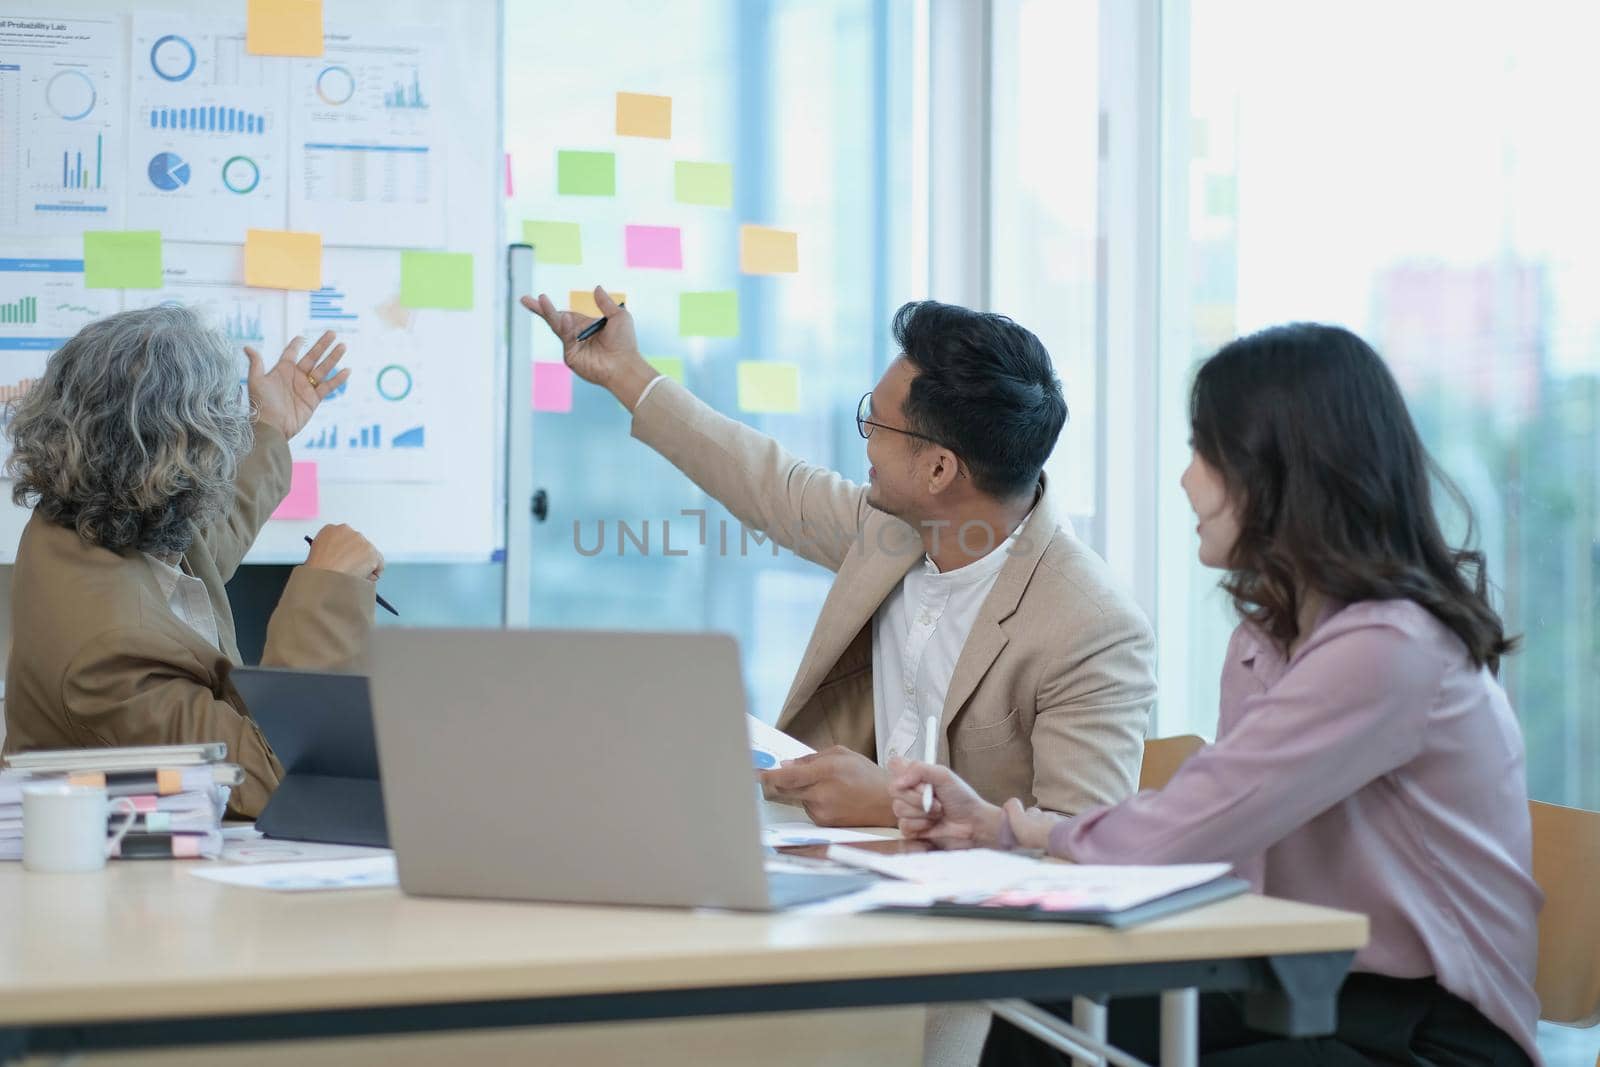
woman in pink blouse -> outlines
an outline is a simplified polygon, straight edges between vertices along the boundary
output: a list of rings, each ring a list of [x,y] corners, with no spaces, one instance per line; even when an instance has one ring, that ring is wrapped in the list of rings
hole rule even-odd
[[[1328,1038],[1287,1040],[1248,1029],[1232,996],[1202,997],[1202,1062],[1214,1066],[1380,1063],[1522,1065],[1536,1063],[1536,917],[1543,898],[1531,877],[1531,840],[1521,732],[1495,673],[1513,644],[1487,599],[1482,556],[1449,547],[1435,518],[1429,477],[1435,474],[1392,375],[1369,345],[1342,328],[1294,323],[1232,341],[1200,368],[1191,393],[1193,459],[1181,482],[1198,517],[1201,562],[1227,571],[1223,584],[1242,617],[1223,661],[1217,741],[1185,763],[1165,788],[1071,818],[985,802],[945,767],[895,762],[895,810],[904,834],[948,846],[1031,847],[1079,862],[1145,864],[1227,861],[1263,893],[1366,913],[1372,933],[1340,995],[1339,1032]],[[985,1046],[985,1064],[1061,1064],[1064,1057],[998,1019]],[[1112,1043],[1153,1060],[1158,1040],[1147,1004],[1112,1002]],[[933,810],[922,813],[922,784],[935,786]]]

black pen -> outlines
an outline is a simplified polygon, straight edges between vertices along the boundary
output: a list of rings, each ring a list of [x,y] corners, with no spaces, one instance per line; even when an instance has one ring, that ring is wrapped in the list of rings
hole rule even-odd
[[[397,617],[399,614],[395,608],[380,595],[375,594],[376,604]],[[308,545],[314,545],[314,539],[307,534],[304,538]]]
[[[576,341],[581,342],[587,340],[602,329],[608,320],[603,315],[600,319],[586,327],[578,334]],[[618,304],[619,308],[625,308],[625,302]]]

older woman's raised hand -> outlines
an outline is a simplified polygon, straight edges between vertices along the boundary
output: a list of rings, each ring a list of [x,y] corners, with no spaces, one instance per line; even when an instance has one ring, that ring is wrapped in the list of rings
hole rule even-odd
[[[335,333],[328,331],[323,333],[302,357],[299,353],[304,341],[297,336],[286,346],[279,360],[270,370],[266,370],[259,352],[248,345],[244,348],[250,360],[248,389],[257,422],[276,427],[289,439],[304,427],[321,401],[344,383],[349,374],[349,370],[335,371],[346,350],[344,343],[335,344]]]

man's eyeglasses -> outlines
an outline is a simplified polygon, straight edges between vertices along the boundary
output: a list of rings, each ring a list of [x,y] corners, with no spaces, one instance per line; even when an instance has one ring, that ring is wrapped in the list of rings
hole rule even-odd
[[[885,429],[923,440],[944,447],[942,443],[927,435],[877,422],[872,420],[871,393],[869,390],[860,400],[856,415],[858,431],[863,439],[870,438],[873,428]]]

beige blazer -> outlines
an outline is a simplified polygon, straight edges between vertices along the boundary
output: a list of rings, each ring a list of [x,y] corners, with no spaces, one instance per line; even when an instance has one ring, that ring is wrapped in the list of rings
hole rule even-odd
[[[226,741],[230,758],[244,769],[247,780],[233,792],[229,809],[248,818],[258,814],[282,775],[282,768],[228,677],[241,660],[225,586],[266,520],[288,492],[292,460],[284,438],[277,430],[257,425],[253,450],[241,463],[231,509],[218,523],[199,532],[180,565],[205,583],[217,621],[220,650],[173,614],[148,562],[138,551],[115,552],[84,542],[74,531],[31,516],[20,541],[12,581],[12,646],[7,667],[5,750]],[[350,669],[364,656],[373,619],[374,584],[344,574],[296,567],[268,624],[263,664],[316,669]]]
[[[940,758],[995,804],[1012,797],[1068,815],[1133,794],[1155,692],[1153,635],[1147,621],[1101,560],[1076,539],[1047,492],[1024,527],[982,608],[955,667],[941,719]],[[919,535],[911,526],[866,504],[866,488],[794,458],[770,438],[719,414],[672,381],[661,381],[636,409],[632,434],[662,454],[746,525],[836,574],[778,720],[779,727],[816,748],[837,743],[876,759],[872,666],[873,614],[924,553]]]

